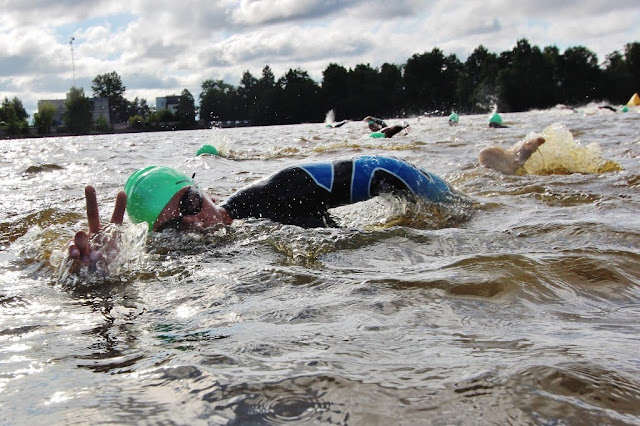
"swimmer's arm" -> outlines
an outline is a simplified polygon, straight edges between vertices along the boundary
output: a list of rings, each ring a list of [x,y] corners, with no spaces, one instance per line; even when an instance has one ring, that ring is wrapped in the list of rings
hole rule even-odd
[[[92,186],[85,187],[86,208],[89,227],[89,232],[79,231],[75,235],[69,246],[69,258],[85,265],[89,265],[96,260],[100,254],[99,249],[92,248],[89,242],[89,238],[91,234],[99,233],[101,228],[99,216],[96,192]],[[113,213],[111,219],[111,223],[121,225],[123,221],[126,204],[126,194],[121,190],[117,196]]]

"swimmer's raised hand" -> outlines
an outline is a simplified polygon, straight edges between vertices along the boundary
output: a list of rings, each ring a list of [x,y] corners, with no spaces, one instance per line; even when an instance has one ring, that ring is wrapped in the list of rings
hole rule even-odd
[[[93,266],[99,260],[103,258],[103,246],[97,247],[92,247],[90,243],[90,237],[94,234],[100,233],[101,227],[99,216],[98,207],[95,189],[91,186],[86,186],[85,191],[87,216],[89,227],[89,232],[80,231],[76,233],[74,238],[69,245],[69,257],[81,265]],[[124,191],[120,191],[117,195],[114,210],[110,222],[118,225],[122,224],[126,205],[126,195]]]

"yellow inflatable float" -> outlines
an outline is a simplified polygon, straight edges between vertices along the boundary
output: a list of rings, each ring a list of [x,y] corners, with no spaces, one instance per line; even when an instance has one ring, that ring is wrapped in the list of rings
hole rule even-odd
[[[631,107],[632,106],[640,106],[640,95],[639,97],[638,93],[634,93],[626,105]]]

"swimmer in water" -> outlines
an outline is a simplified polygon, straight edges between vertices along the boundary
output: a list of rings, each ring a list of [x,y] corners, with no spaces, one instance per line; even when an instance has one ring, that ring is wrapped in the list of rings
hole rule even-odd
[[[530,157],[541,145],[545,143],[545,139],[541,137],[527,140],[520,143],[508,150],[495,146],[486,148],[481,151],[478,156],[479,165],[507,174],[515,174],[526,162]]]
[[[382,129],[387,127],[387,124],[381,119],[370,116],[368,116],[363,119],[363,121],[367,122],[369,129],[373,132],[377,132],[381,130]]]
[[[489,120],[489,127],[492,128],[507,128],[508,126],[503,125],[501,116],[497,113],[493,113]]]
[[[407,132],[411,131],[410,130],[410,125],[405,121],[400,124],[396,125],[390,126],[385,127],[379,130],[379,132],[384,134],[386,138],[390,138],[401,131],[407,129]]]
[[[348,122],[348,120],[341,120],[343,121],[331,123],[327,125],[328,127],[337,128],[342,126]]]
[[[118,193],[111,222],[122,225],[125,209],[133,223],[146,223],[150,231],[160,232],[166,229],[181,231],[195,231],[231,224],[234,219],[251,218],[263,218],[284,224],[296,225],[308,228],[337,226],[327,209],[367,200],[383,193],[395,193],[421,197],[433,202],[446,202],[461,199],[460,195],[438,176],[422,170],[399,159],[381,156],[360,156],[352,159],[329,162],[293,165],[238,191],[221,204],[217,204],[211,196],[198,187],[192,178],[168,167],[152,166],[134,172],[127,180],[124,190]],[[79,231],[69,245],[69,257],[79,264],[94,265],[102,256],[101,247],[91,247],[89,240],[90,235],[101,232],[95,189],[88,185],[85,189],[89,232]]]

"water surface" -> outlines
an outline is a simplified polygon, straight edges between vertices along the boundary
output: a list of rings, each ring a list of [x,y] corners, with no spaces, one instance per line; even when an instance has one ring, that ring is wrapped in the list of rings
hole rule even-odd
[[[388,140],[370,139],[364,123],[354,121],[334,129],[321,124],[2,141],[0,165],[0,409],[3,424],[149,423],[176,424],[640,424],[640,194],[640,113],[615,114],[595,108],[577,113],[560,109],[503,115],[506,129],[488,129],[486,116],[462,116],[458,127],[449,127],[445,118],[411,118],[412,132]],[[473,206],[444,209],[388,197],[336,209],[339,229],[304,229],[257,220],[237,221],[232,226],[202,235],[149,234],[128,222],[124,225],[124,256],[108,274],[69,274],[64,267],[64,244],[78,230],[86,228],[83,186],[96,186],[102,218],[109,218],[115,195],[132,171],[151,164],[168,165],[196,175],[196,180],[218,199],[291,163],[345,158],[362,154],[396,155],[440,175],[473,200]],[[528,175],[506,176],[476,166],[480,149],[493,144],[507,148],[523,138],[557,129],[563,132],[530,166]],[[579,173],[547,168],[563,157],[583,168]],[[224,156],[194,156],[203,144],[214,144]],[[616,171],[600,172],[601,160],[617,166]],[[590,144],[596,154],[578,156]]]

